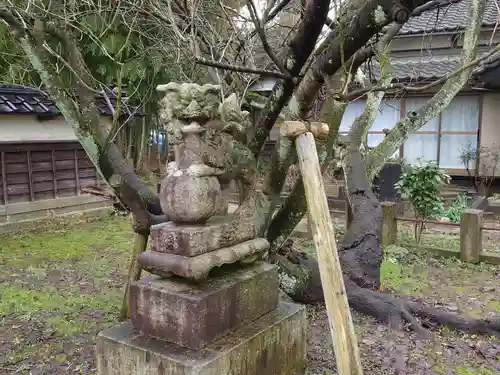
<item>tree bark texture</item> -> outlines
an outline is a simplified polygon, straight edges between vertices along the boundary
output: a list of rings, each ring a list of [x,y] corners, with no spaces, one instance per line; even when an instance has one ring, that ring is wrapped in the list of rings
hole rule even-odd
[[[416,331],[425,332],[416,317],[430,322],[473,333],[491,335],[500,337],[500,320],[473,319],[446,312],[409,300],[397,298],[378,290],[380,286],[380,264],[382,257],[380,241],[381,234],[382,214],[379,204],[371,189],[365,190],[369,184],[367,178],[361,174],[350,177],[351,201],[354,219],[339,248],[339,253],[343,271],[345,285],[350,307],[355,310],[373,317],[382,322],[388,322],[392,328],[401,329],[407,323]],[[309,304],[323,301],[322,287],[318,264],[315,258],[305,253],[297,251],[290,245],[280,250],[277,259],[281,272],[286,274],[281,276],[281,284],[285,292],[293,299],[299,302]],[[364,170],[364,165],[361,158],[353,158],[349,161],[351,170]]]

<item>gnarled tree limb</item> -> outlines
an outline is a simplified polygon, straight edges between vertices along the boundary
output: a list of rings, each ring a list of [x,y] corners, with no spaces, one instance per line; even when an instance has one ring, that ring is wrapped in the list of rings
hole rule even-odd
[[[324,47],[297,89],[296,100],[299,104],[298,114],[302,118],[307,118],[313,103],[326,77],[332,75],[337,71],[357,52],[375,35],[383,30],[386,25],[393,21],[392,17],[393,1],[389,0],[378,1],[374,0],[354,0],[344,2],[340,10],[338,25],[328,35],[324,43]],[[408,11],[412,12],[410,16],[416,16],[426,11],[449,3],[454,0],[429,1],[425,0],[414,0],[408,3]],[[373,52],[365,50],[365,58],[371,57]]]
[[[284,56],[286,56],[284,65],[293,77],[298,77],[302,68],[313,51],[317,40],[320,34],[328,12],[330,0],[309,0],[305,10],[297,32],[290,42]],[[258,156],[263,145],[283,108],[292,95],[296,84],[295,80],[278,81],[274,86],[268,101],[257,122],[252,140],[249,146],[254,155]]]

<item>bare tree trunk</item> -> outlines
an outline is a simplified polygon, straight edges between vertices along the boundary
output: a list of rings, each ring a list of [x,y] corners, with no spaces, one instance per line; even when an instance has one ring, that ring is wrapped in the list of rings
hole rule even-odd
[[[141,130],[137,150],[137,157],[136,170],[141,171],[145,171],[149,172],[146,161],[147,159],[148,134],[149,133],[147,117],[143,117],[141,120]]]
[[[133,155],[132,151],[134,142],[133,141],[133,131],[132,127],[130,123],[128,123],[126,129],[126,158],[129,162],[132,159]]]

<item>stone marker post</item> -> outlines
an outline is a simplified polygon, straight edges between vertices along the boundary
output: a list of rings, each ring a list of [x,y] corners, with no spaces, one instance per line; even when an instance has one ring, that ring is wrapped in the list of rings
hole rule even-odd
[[[397,240],[397,222],[396,218],[397,206],[395,202],[381,202],[381,206],[382,210],[383,220],[381,237],[382,247],[386,247],[395,244]]]
[[[160,199],[163,211],[172,221],[151,227],[152,249],[141,254],[138,260],[141,268],[153,274],[133,284],[131,288],[131,320],[100,333],[97,340],[97,366],[99,375],[292,375],[301,370],[306,360],[306,307],[279,301],[277,267],[260,260],[270,246],[266,239],[259,236],[261,229],[251,192],[255,189],[256,163],[250,151],[240,141],[248,113],[240,110],[234,95],[221,104],[219,87],[213,85],[179,84],[172,83],[158,88],[165,93],[161,115],[169,133],[169,142],[177,143],[179,151],[176,161],[168,164],[166,177],[161,184]],[[241,208],[233,214],[228,214],[228,187],[231,180],[237,180],[243,187]]]
[[[483,211],[475,209],[467,209],[461,214],[460,227],[460,258],[465,261],[475,263],[479,262],[479,257],[482,250],[482,237],[483,215]]]

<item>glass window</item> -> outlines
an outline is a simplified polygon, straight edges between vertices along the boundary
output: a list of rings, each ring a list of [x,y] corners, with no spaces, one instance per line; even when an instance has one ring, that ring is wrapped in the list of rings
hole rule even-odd
[[[407,140],[404,145],[403,154],[406,161],[412,165],[418,165],[420,161],[422,163],[433,161],[437,161],[438,138],[438,134],[417,134],[411,134]]]
[[[474,145],[472,147],[477,147],[477,134],[441,134],[440,157],[440,168],[459,169],[466,169],[462,162],[460,158],[460,154],[464,147],[468,144]]]
[[[457,96],[452,101],[448,107],[442,112],[441,129],[442,132],[452,131],[456,132],[473,131],[477,131],[479,115],[479,101],[477,96]]]
[[[372,126],[368,131],[381,131],[384,129],[392,129],[399,120],[400,118],[400,99],[385,99],[381,104],[378,110],[376,118]]]

